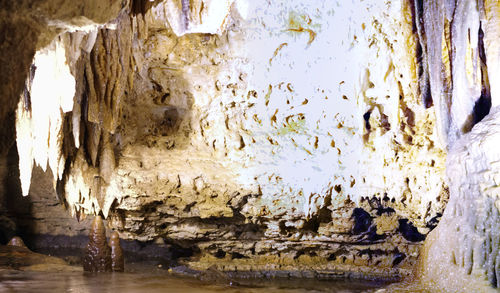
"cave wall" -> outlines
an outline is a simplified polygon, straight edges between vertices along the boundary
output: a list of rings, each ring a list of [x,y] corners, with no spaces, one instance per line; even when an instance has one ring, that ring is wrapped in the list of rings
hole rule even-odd
[[[427,74],[419,66],[422,41],[418,34],[415,7],[412,2],[322,3],[320,7],[297,2],[191,1],[188,8],[179,1],[162,2],[134,1],[107,26],[60,34],[35,55],[34,64],[37,68],[26,87],[29,97],[19,100],[17,120],[22,193],[30,193],[31,167],[34,163],[51,170],[57,194],[73,219],[82,220],[88,214],[102,213],[123,238],[145,241],[162,239],[192,249],[195,256],[187,261],[194,268],[205,268],[215,263],[226,270],[346,271],[388,276],[409,273],[416,260],[420,243],[436,224],[449,197],[444,178],[445,151],[437,129],[433,101],[425,92]],[[52,112],[33,106],[48,94],[37,90],[45,58],[61,65],[51,74],[53,84],[74,84],[74,90],[53,92]],[[39,228],[44,232],[56,234],[64,231]]]
[[[433,288],[498,287],[498,194],[496,139],[498,104],[498,4],[494,1],[405,1],[323,2],[313,5],[296,1],[203,1],[107,1],[86,1],[75,4],[65,1],[1,1],[0,53],[2,88],[0,173],[3,179],[0,203],[1,242],[16,232],[77,236],[86,233],[87,215],[104,214],[109,227],[120,232],[121,238],[174,243],[191,251],[192,256],[184,261],[193,268],[202,269],[215,264],[222,270],[278,270],[304,276],[370,275],[391,277],[410,273],[420,251],[420,277]],[[449,197],[449,203],[441,222],[419,249],[428,232],[437,225]],[[18,142],[14,145],[14,123]]]

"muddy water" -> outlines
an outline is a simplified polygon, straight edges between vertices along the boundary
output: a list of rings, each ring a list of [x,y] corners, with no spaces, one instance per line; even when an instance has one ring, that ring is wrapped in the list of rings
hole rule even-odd
[[[63,292],[86,293],[101,293],[110,292],[127,293],[146,292],[150,293],[163,292],[253,292],[257,293],[262,292],[298,292],[372,292],[384,285],[376,282],[344,281],[292,280],[238,280],[237,285],[203,282],[198,279],[173,276],[167,272],[131,273],[115,273],[93,274],[78,272],[28,272],[12,270],[0,270],[0,292],[28,292],[43,293],[48,292],[52,293]]]

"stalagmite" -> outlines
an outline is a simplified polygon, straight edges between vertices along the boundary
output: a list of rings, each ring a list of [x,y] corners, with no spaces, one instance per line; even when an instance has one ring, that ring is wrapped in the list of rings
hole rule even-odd
[[[84,271],[93,272],[108,272],[112,270],[111,251],[106,240],[106,233],[102,218],[100,216],[96,216],[93,221],[91,230],[89,234],[89,242],[86,247],[82,260],[83,266]]]
[[[7,245],[22,247],[27,248],[24,242],[19,236],[15,236],[9,241]]]
[[[111,249],[111,261],[112,265],[111,266],[113,271],[122,272],[124,271],[124,258],[122,249],[120,245],[120,240],[119,235],[116,231],[111,234],[109,242],[109,245]]]
[[[448,179],[450,183],[450,199],[442,219],[437,228],[430,233],[421,256],[422,260],[421,269],[422,278],[425,283],[433,284],[434,288],[440,288],[452,291],[465,291],[487,290],[490,286],[500,288],[500,264],[499,260],[500,236],[500,216],[498,203],[500,166],[498,162],[500,155],[498,144],[500,140],[500,107],[492,108],[491,113],[468,133],[458,140],[450,151],[447,171]]]

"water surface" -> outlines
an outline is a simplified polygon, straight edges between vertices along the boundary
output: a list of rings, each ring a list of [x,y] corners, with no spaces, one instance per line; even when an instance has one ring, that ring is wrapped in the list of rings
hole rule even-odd
[[[225,284],[218,282],[205,282],[192,278],[174,276],[165,270],[153,272],[143,272],[109,273],[93,274],[81,272],[41,272],[9,270],[1,270],[0,275],[0,292],[9,292],[52,293],[63,292],[86,293],[103,293],[108,292],[129,293],[146,292],[150,293],[165,292],[253,292],[257,293],[280,292],[343,292],[343,293],[372,291],[386,284],[378,282],[373,282],[346,280],[329,281],[302,279],[287,279],[261,280],[257,279],[247,280],[237,280],[235,285]]]

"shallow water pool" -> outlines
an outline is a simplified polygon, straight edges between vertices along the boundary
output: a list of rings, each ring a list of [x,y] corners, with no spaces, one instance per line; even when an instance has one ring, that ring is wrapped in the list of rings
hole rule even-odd
[[[235,285],[205,282],[192,278],[174,276],[165,271],[161,272],[107,273],[95,274],[79,272],[31,272],[11,270],[2,270],[0,274],[0,292],[34,292],[38,293],[53,292],[98,293],[111,292],[126,293],[147,292],[151,293],[162,292],[264,292],[360,292],[374,291],[387,283],[346,280],[327,281],[295,279],[251,280],[237,280]]]

